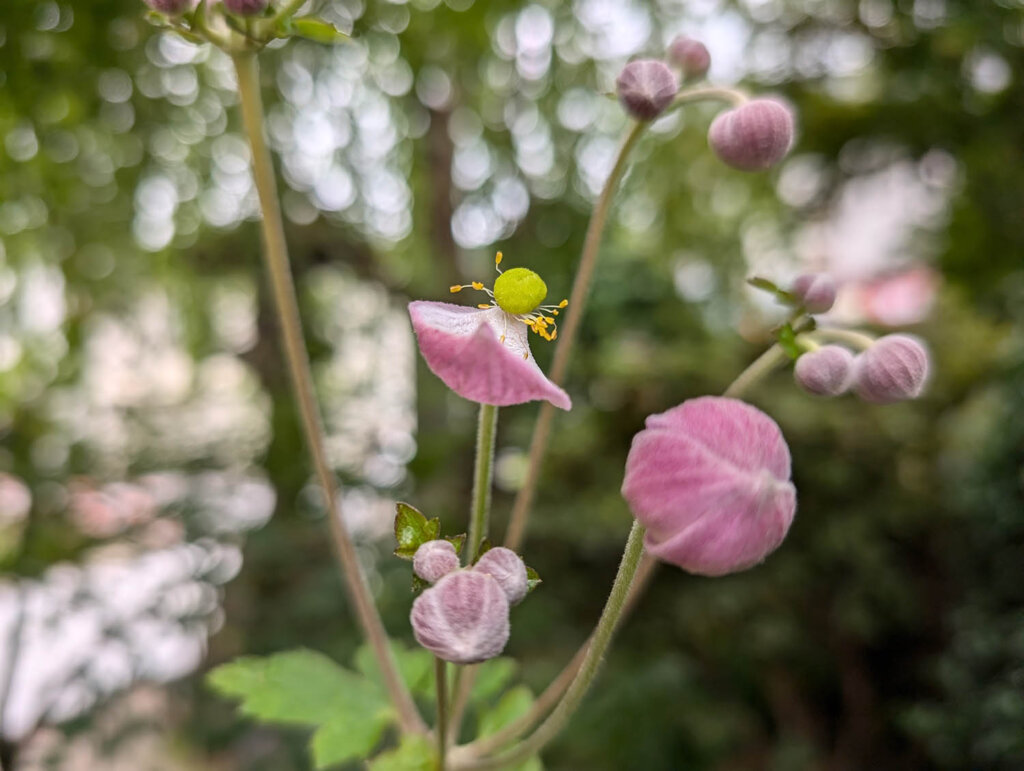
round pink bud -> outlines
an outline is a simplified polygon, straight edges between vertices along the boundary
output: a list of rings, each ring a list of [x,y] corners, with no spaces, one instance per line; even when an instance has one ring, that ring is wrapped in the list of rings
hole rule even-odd
[[[668,60],[680,69],[684,77],[692,79],[703,77],[708,71],[711,61],[710,53],[702,42],[681,35],[675,38],[668,47]]]
[[[665,63],[655,60],[638,60],[628,63],[622,70],[616,82],[619,99],[626,111],[635,119],[641,121],[649,121],[659,116],[672,101],[678,92],[678,84],[675,76]]]
[[[880,338],[855,359],[853,384],[857,395],[867,402],[886,404],[918,397],[922,391],[929,373],[929,356],[925,347],[915,338],[907,335],[894,334]]]
[[[721,397],[694,398],[664,413],[648,417],[645,428],[635,436],[627,460],[622,493],[637,520],[646,527],[645,546],[651,554],[692,573],[716,576],[744,570],[760,562],[782,542],[795,515],[795,488],[790,481],[790,453],[778,425],[765,413],[739,400]]]
[[[708,136],[710,146],[723,162],[741,171],[760,171],[772,167],[784,158],[791,146],[794,134],[794,122],[791,110],[780,102],[772,99],[755,99],[733,109],[720,113],[711,124]]]
[[[146,5],[156,11],[173,16],[179,15],[191,9],[195,4],[195,0],[145,0]]]
[[[504,547],[494,547],[484,553],[472,569],[489,574],[498,582],[505,594],[510,605],[518,604],[526,595],[528,590],[528,579],[525,565],[522,559],[513,551]]]
[[[830,310],[834,304],[837,293],[837,288],[834,280],[829,274],[805,274],[796,278],[789,291],[798,297],[807,311],[813,314],[824,313]]]
[[[240,15],[254,15],[262,13],[268,4],[268,0],[222,0],[225,8],[232,13]]]
[[[848,389],[853,375],[854,363],[854,356],[848,349],[835,345],[826,345],[814,351],[803,354],[797,359],[794,369],[794,378],[800,387],[812,394],[827,397],[840,395]]]
[[[478,663],[501,654],[509,638],[509,604],[504,592],[496,580],[487,573],[468,570],[460,570],[444,576],[432,587],[426,590],[414,601],[410,618],[416,641],[442,659],[459,664]]]
[[[446,540],[439,539],[425,542],[419,546],[414,556],[413,563],[413,570],[419,578],[432,584],[437,582],[443,576],[459,568],[459,558],[453,545]]]

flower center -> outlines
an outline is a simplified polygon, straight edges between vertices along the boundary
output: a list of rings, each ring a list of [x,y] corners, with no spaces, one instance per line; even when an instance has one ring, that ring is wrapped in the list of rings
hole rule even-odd
[[[494,299],[498,306],[508,313],[515,315],[528,314],[540,306],[547,294],[547,286],[538,274],[526,268],[518,267],[507,270],[500,274],[494,284]]]

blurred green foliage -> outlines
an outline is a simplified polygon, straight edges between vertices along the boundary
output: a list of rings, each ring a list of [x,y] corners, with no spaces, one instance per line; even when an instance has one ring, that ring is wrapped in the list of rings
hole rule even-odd
[[[626,626],[585,708],[543,758],[549,769],[1021,769],[1024,765],[1024,146],[1024,10],[1018,2],[867,0],[678,3],[643,0],[622,6],[647,21],[639,51],[659,56],[664,31],[718,21],[749,32],[708,41],[735,40],[750,89],[780,91],[796,105],[802,126],[796,152],[817,170],[810,194],[782,201],[778,175],[745,176],[724,169],[705,149],[704,130],[713,107],[694,108],[644,139],[619,196],[568,387],[576,407],[558,420],[524,554],[546,581],[514,615],[509,653],[521,662],[524,685],[539,693],[590,632],[613,576],[630,518],[617,490],[629,441],[647,415],[699,394],[719,392],[758,352],[769,321],[749,309],[742,282],[747,268],[768,276],[788,259],[803,223],[825,217],[847,184],[899,160],[919,161],[937,150],[955,165],[946,212],[907,242],[908,255],[939,270],[943,285],[929,320],[912,328],[933,347],[936,374],[924,400],[880,409],[850,399],[811,401],[780,373],[750,398],[780,422],[792,450],[800,510],[788,540],[763,566],[744,574],[708,581],[664,568]],[[277,489],[277,514],[245,541],[243,572],[226,588],[224,625],[211,640],[207,665],[304,646],[350,663],[360,640],[347,610],[315,502],[263,285],[251,208],[219,222],[205,210],[232,178],[223,169],[238,128],[230,82],[216,54],[182,52],[145,25],[135,0],[15,1],[0,16],[0,388],[0,468],[28,481],[36,503],[18,547],[4,552],[5,568],[30,577],[95,545],[66,525],[64,483],[76,474],[111,480],[156,469],[259,466]],[[324,276],[340,274],[384,286],[394,309],[411,297],[432,297],[489,269],[492,243],[454,237],[449,224],[459,205],[488,197],[497,178],[514,178],[530,193],[529,208],[493,230],[508,263],[539,269],[556,295],[567,292],[586,226],[597,138],[613,144],[625,123],[605,96],[620,62],[585,22],[600,17],[600,2],[327,2],[328,17],[357,40],[345,54],[300,42],[263,56],[265,95],[275,121],[296,121],[326,99],[323,90],[302,103],[284,97],[326,66],[351,69],[352,81],[379,85],[374,101],[346,112],[349,128],[383,109],[397,137],[385,159],[411,193],[408,228],[381,220],[364,185],[347,208],[332,212],[282,160],[290,239],[316,363],[340,343],[317,331]],[[136,301],[158,289],[173,309],[178,339],[194,361],[225,353],[241,360],[254,382],[247,398],[266,412],[271,438],[181,454],[151,443],[111,457],[90,436],[65,436],[51,396],[82,381],[90,330],[101,315],[131,320]],[[455,530],[468,507],[474,407],[452,396],[419,364],[417,454],[392,493]],[[176,733],[196,757],[254,771],[310,768],[303,733],[253,727],[206,688],[201,673],[174,684]],[[387,627],[407,638],[409,571],[386,541],[364,546]],[[544,6],[558,41],[540,78],[524,78],[502,49],[526,11]],[[232,286],[255,297],[257,341],[232,348],[210,308]],[[529,440],[537,406],[502,411],[498,451],[513,467]],[[485,145],[490,174],[476,187],[453,185],[451,169],[464,135]],[[146,220],[157,177],[177,186],[166,244],[151,241],[162,220]],[[704,265],[712,291],[682,299],[676,285],[679,267]],[[49,324],[26,286],[57,286],[63,315]],[[381,158],[354,157],[354,144],[335,153],[357,182]],[[848,72],[834,63],[841,51],[867,51],[867,63]],[[509,482],[494,495],[498,532],[513,499]],[[147,432],[147,411],[129,405],[120,417]],[[531,173],[538,145],[551,164]]]

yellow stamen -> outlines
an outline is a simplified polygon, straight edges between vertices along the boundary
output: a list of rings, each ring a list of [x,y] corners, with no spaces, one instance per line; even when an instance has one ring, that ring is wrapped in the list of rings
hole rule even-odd
[[[458,285],[454,285],[450,287],[450,292],[452,293],[456,293],[460,292],[463,288],[462,286]]]
[[[487,309],[491,307],[491,305],[489,304],[481,303],[476,306],[480,309]]]
[[[502,252],[498,251],[495,258],[495,263],[496,267],[500,264],[503,258],[503,256]]]
[[[523,360],[527,360],[529,356],[529,354],[528,353],[524,353],[523,356]]]
[[[484,286],[482,282],[475,281],[471,283],[471,287],[476,290],[483,290]]]
[[[558,307],[564,309],[568,304],[568,299],[564,299],[559,303]]]

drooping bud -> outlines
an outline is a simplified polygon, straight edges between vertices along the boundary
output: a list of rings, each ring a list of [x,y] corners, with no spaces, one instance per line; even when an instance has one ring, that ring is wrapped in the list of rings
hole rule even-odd
[[[801,388],[814,395],[827,397],[840,395],[848,389],[852,379],[854,367],[854,355],[847,349],[837,345],[826,345],[814,351],[803,354],[798,358],[794,367],[794,379]]]
[[[670,62],[680,69],[684,77],[688,79],[695,79],[703,77],[708,71],[711,61],[710,53],[704,44],[699,41],[680,35],[671,42],[668,48],[668,58]]]
[[[853,386],[858,396],[869,403],[886,404],[916,398],[921,394],[929,373],[929,356],[925,347],[915,338],[909,335],[893,334],[878,339],[869,348],[858,355],[855,361]]]
[[[504,547],[494,547],[484,553],[472,569],[489,574],[498,582],[505,594],[510,606],[518,603],[526,596],[528,589],[528,579],[525,565],[522,559],[513,551]]]
[[[831,309],[836,299],[837,289],[834,279],[829,274],[805,274],[796,278],[789,291],[798,297],[807,311],[813,314],[824,313]]]
[[[773,99],[755,99],[735,108],[719,114],[711,124],[708,135],[710,147],[724,163],[743,171],[761,171],[775,165],[785,157],[791,146],[794,134],[794,119],[788,107]]]
[[[441,659],[458,664],[478,663],[499,655],[505,647],[510,633],[508,601],[499,583],[490,574],[471,570],[459,570],[443,577],[432,587],[424,591],[413,603],[410,619],[416,641]]]
[[[634,437],[626,465],[622,493],[637,520],[646,527],[645,546],[651,554],[692,573],[717,576],[744,570],[760,562],[782,542],[795,515],[795,489],[790,480],[790,452],[776,423],[763,412],[739,400],[721,397],[700,397],[647,419],[645,428]]]
[[[156,11],[172,16],[180,15],[191,9],[195,4],[195,0],[145,0],[146,5]]]
[[[268,0],[222,0],[226,9],[232,13],[240,15],[256,15],[262,13],[268,5]]]
[[[446,540],[438,539],[436,540],[428,541],[419,546],[413,558],[413,570],[419,578],[432,584],[437,582],[443,576],[459,568],[459,559],[453,544]]]
[[[678,92],[678,84],[675,76],[665,63],[655,60],[637,60],[629,63],[624,67],[616,81],[618,97],[625,110],[635,119],[641,121],[650,121],[659,116],[672,101]]]

